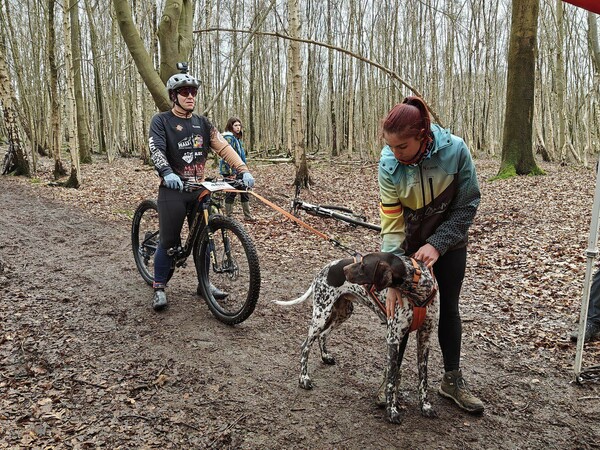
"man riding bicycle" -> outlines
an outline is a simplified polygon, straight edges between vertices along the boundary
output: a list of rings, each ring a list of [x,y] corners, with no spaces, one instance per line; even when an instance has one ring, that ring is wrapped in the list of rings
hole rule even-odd
[[[149,132],[149,147],[152,161],[161,179],[158,194],[158,206],[160,242],[155,253],[154,266],[154,291],[152,306],[157,312],[167,307],[167,299],[165,291],[168,275],[173,263],[173,256],[168,251],[180,245],[181,232],[185,218],[192,212],[201,191],[183,192],[183,181],[198,182],[204,181],[204,172],[209,150],[213,151],[222,158],[240,174],[245,185],[251,188],[254,184],[254,179],[239,156],[206,117],[193,113],[199,85],[198,80],[187,73],[187,65],[182,65],[182,72],[171,76],[167,82],[166,88],[173,105],[171,110],[156,114],[152,119]],[[228,294],[211,285],[211,292],[216,299],[224,299]],[[206,264],[206,261],[198,260],[195,264]],[[199,285],[196,292],[201,293]]]

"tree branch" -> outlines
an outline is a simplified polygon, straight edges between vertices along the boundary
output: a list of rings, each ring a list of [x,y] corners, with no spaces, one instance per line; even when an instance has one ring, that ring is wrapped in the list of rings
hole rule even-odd
[[[159,76],[153,68],[152,61],[133,22],[131,9],[127,0],[113,0],[113,4],[115,9],[117,20],[123,38],[136,65],[138,71],[154,100],[155,104],[161,111],[165,111],[171,108],[171,104],[168,97],[163,83]]]
[[[236,68],[239,64],[245,51],[252,40],[255,34],[257,34],[257,30],[264,22],[270,10],[275,6],[276,0],[272,0],[270,4],[259,19],[256,24],[250,32],[251,34],[245,42],[241,51],[234,62],[232,67],[227,78],[223,84],[220,90],[213,98],[203,112],[203,115],[207,115],[213,107],[217,100],[223,92],[233,76]]]
[[[311,44],[323,47],[343,53],[377,68],[384,72],[407,88],[417,96],[425,101],[421,93],[415,88],[404,80],[396,73],[390,69],[378,63],[350,51],[344,48],[329,44],[313,40],[301,38],[293,38],[287,35],[277,32],[268,32],[249,30],[244,30],[215,27],[194,31],[194,33],[205,33],[219,31],[223,32],[246,33],[252,33],[256,35],[269,36]],[[427,104],[430,111],[435,122],[444,127],[436,112]]]

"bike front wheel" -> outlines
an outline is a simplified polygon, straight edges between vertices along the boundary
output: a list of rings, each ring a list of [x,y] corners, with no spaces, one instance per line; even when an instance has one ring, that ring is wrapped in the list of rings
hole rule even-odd
[[[257,251],[251,238],[240,223],[230,218],[219,215],[210,217],[209,224],[204,229],[194,248],[196,265],[200,289],[205,300],[213,315],[220,321],[229,325],[239,324],[245,320],[253,313],[260,294],[261,279],[259,261]]]
[[[12,151],[12,147],[10,147],[6,154],[5,154],[2,165],[2,175],[6,175],[13,171],[16,167],[16,162],[14,152]]]
[[[154,280],[154,258],[159,242],[159,231],[158,208],[155,200],[144,200],[137,208],[133,216],[131,232],[132,244],[132,250],[137,268],[142,277],[148,284],[152,285]],[[170,269],[168,280],[172,276],[174,269]]]

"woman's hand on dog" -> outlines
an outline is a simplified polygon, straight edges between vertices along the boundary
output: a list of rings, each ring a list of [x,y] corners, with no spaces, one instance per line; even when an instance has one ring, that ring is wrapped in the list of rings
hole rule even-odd
[[[431,268],[439,258],[440,254],[438,250],[430,244],[425,244],[414,253],[413,258],[417,260],[423,261],[427,266],[427,267]]]
[[[386,312],[388,319],[393,317],[395,313],[395,308],[398,303],[402,307],[402,300],[400,290],[396,288],[388,288],[386,296]]]

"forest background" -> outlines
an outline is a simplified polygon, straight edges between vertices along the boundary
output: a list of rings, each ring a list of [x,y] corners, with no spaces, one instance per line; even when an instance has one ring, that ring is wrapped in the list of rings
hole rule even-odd
[[[26,177],[0,177],[2,203],[7,206],[0,218],[0,367],[0,448],[70,447],[185,448],[419,448],[523,448],[598,448],[598,384],[571,384],[574,347],[567,337],[579,315],[593,181],[600,121],[597,16],[556,0],[408,0],[404,1],[346,0],[135,0],[0,0],[0,140],[0,157],[17,142],[30,167]],[[462,297],[466,367],[477,393],[486,401],[486,415],[470,418],[435,396],[434,403],[443,421],[425,422],[416,412],[414,351],[407,351],[406,417],[401,429],[387,425],[371,399],[383,367],[383,353],[371,338],[383,330],[362,308],[336,342],[339,363],[327,369],[314,360],[318,388],[308,394],[297,387],[298,347],[305,335],[310,306],[283,311],[271,301],[302,295],[320,265],[340,256],[338,251],[259,204],[252,208],[260,222],[246,225],[258,246],[264,279],[259,307],[248,321],[236,328],[220,326],[189,288],[190,279],[182,270],[171,287],[173,305],[160,316],[149,307],[150,290],[139,278],[131,257],[129,230],[132,211],[140,200],[155,194],[157,180],[148,162],[147,129],[151,116],[165,107],[164,83],[183,59],[201,82],[198,111],[206,114],[220,130],[229,116],[238,115],[246,127],[245,144],[259,192],[280,205],[287,203],[299,155],[312,166],[313,189],[301,193],[311,203],[343,203],[377,220],[376,162],[380,151],[379,121],[394,104],[416,91],[424,97],[440,123],[465,139],[474,157],[484,196],[472,230],[468,271]],[[504,152],[509,92],[510,42],[523,38],[523,28],[513,27],[514,9],[530,11],[535,27],[533,108],[523,107],[530,144],[519,149],[534,156],[548,176],[496,179]],[[303,216],[314,227],[334,233],[356,248],[379,248],[378,235]],[[432,387],[440,382],[440,354],[433,352],[430,370]],[[586,346],[586,367],[598,361],[598,342]],[[357,190],[357,182],[365,195],[345,195]],[[53,188],[60,183],[80,189]]]
[[[61,159],[72,151],[71,172],[78,169],[77,162],[92,162],[92,155],[105,155],[110,162],[119,156],[148,157],[146,138],[150,118],[161,106],[161,99],[147,88],[174,73],[173,57],[184,57],[190,62],[190,72],[201,81],[198,112],[205,113],[220,130],[231,115],[239,116],[245,125],[245,143],[251,158],[298,155],[294,145],[310,156],[351,160],[376,160],[381,146],[379,122],[389,109],[407,95],[420,94],[427,101],[437,121],[465,139],[475,157],[501,154],[507,90],[507,65],[513,3],[506,0],[474,1],[459,0],[390,2],[343,0],[311,1],[215,0],[148,2],[143,0],[132,3],[122,0],[58,0],[18,2],[3,0],[0,10],[0,52],[3,105],[12,104],[34,172],[39,155],[54,157],[56,179],[67,173]],[[596,149],[600,122],[599,112],[597,15],[558,0],[539,1],[537,36],[532,150],[548,161],[566,161],[586,165]],[[0,137],[6,137],[11,123],[4,106],[5,121],[0,123]],[[149,63],[160,78],[141,78]],[[134,61],[132,54],[141,50],[146,59]],[[137,34],[136,48],[124,42]],[[128,29],[123,17],[133,19]]]

